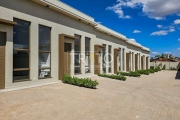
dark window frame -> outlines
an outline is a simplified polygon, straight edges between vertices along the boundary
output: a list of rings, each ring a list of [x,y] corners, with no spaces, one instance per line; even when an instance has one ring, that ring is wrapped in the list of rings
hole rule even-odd
[[[24,79],[14,80],[14,74],[13,77],[13,83],[17,82],[30,81],[30,45],[31,45],[30,42],[30,30],[31,22],[29,21],[17,18],[15,18],[14,16],[13,21],[15,21],[15,19],[26,22],[30,23],[29,24],[29,30],[28,28],[29,32],[28,30],[29,34],[29,39],[28,37],[29,41],[29,49],[15,48],[14,47],[14,37],[13,39],[13,52],[16,51],[26,52],[29,54],[28,58],[29,56],[29,68],[14,68],[13,66],[13,73],[19,71],[28,71],[29,73],[28,79]],[[14,27],[13,30],[14,32]],[[15,26],[17,26],[16,24]],[[14,34],[12,35],[14,36]],[[14,60],[14,57],[13,58]]]
[[[89,67],[89,71],[88,72],[84,72],[86,73],[84,74],[91,73],[91,60],[90,56],[91,46],[91,38],[87,37],[85,37],[85,58],[87,55],[89,60],[87,61],[89,62],[87,67]],[[86,39],[90,40],[89,41],[89,47],[88,45],[89,49],[87,53],[86,49]]]
[[[74,42],[74,53],[77,54],[75,53],[81,54],[81,46],[82,36],[77,34],[74,34],[74,36],[78,38],[78,39],[77,38]],[[79,73],[75,73],[75,69],[74,69],[74,73],[75,75],[82,74],[81,65],[81,59],[80,61],[80,65],[78,66],[75,65],[75,61],[74,64],[74,68],[78,68],[80,69],[80,72]],[[75,49],[75,44],[76,40],[78,40],[79,39],[80,40],[79,45],[80,50],[76,52]],[[75,60],[75,55],[74,58]]]
[[[49,42],[50,51],[44,50],[40,50],[39,47],[39,42],[40,38],[38,38],[38,79],[47,79],[52,77],[52,72],[51,74],[52,70],[51,72],[52,68],[51,70],[52,63],[51,65],[52,61],[52,57],[51,54],[52,56],[51,51],[52,51],[51,48],[52,48],[51,45],[51,41],[52,41],[51,37],[52,31],[52,27],[47,26],[45,25],[39,24],[38,27],[38,34],[39,36],[39,32],[40,28],[39,30],[40,26],[41,26],[45,27],[50,28],[50,44]],[[39,53],[49,53],[50,55],[50,67],[40,68],[39,65]],[[39,71],[42,70],[48,70],[49,69],[50,70],[50,74],[49,77],[39,77]]]

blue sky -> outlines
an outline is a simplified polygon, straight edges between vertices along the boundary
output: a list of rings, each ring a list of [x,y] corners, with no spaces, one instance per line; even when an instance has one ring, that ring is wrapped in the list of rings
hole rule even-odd
[[[60,0],[63,2],[85,13],[94,18],[96,22],[100,22],[101,24],[106,26],[124,35],[128,38],[132,39],[146,47],[151,48],[151,56],[156,56],[154,55],[165,53],[172,54],[176,56],[180,57],[180,1],[178,0]]]

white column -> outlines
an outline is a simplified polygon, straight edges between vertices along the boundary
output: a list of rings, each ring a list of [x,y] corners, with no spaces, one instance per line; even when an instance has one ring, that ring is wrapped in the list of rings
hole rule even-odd
[[[81,58],[85,57],[85,36],[81,36]],[[81,60],[81,74],[85,74],[85,64],[82,58]]]
[[[123,65],[124,69],[123,71],[126,71],[126,49],[122,48],[124,49],[124,54],[123,52],[124,56],[124,61]]]
[[[141,54],[139,52],[139,70],[141,70]]]
[[[143,57],[144,69],[145,71],[146,69],[146,57],[144,55]]]
[[[106,57],[106,61],[105,59],[106,63],[105,61],[106,67],[106,73],[109,73],[108,68],[108,62],[107,64],[108,60],[108,45],[106,43],[106,55],[105,53]]]
[[[122,55],[123,51],[121,48],[120,53],[120,71],[123,71],[123,58],[122,60],[123,54]]]
[[[99,60],[98,58],[100,65],[100,71],[101,75],[103,72],[102,68],[103,70],[102,64],[103,66],[102,58],[103,60],[103,53],[102,49],[99,49],[100,53],[99,54],[99,58],[98,56]]]

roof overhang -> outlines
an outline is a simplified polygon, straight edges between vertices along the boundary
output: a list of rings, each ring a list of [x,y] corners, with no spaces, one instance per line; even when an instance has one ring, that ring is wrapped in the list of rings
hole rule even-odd
[[[17,22],[14,22],[9,20],[1,19],[0,17],[0,24],[3,24],[13,26],[17,24]]]
[[[99,31],[109,35],[117,38],[122,40],[127,41],[127,40],[126,36],[125,36],[110,29],[102,25],[98,24],[99,25],[95,26],[95,29]]]
[[[83,22],[90,25],[95,26],[97,25],[97,23],[93,21],[95,20],[91,17],[77,10],[62,2],[57,0],[31,0],[42,5],[49,8],[66,15],[73,18]]]

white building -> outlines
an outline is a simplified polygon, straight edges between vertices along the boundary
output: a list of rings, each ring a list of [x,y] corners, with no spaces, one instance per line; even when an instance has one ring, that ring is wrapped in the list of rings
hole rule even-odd
[[[64,73],[73,76],[89,76],[100,73],[115,73],[118,71],[134,71],[140,69],[149,69],[149,57],[150,50],[135,42],[128,40],[125,36],[99,24],[91,17],[61,2],[57,0],[0,0],[0,89],[17,87],[22,86],[27,86],[35,84],[50,83],[61,79]],[[105,55],[107,63],[102,59]],[[113,56],[106,55],[106,53],[109,53]]]

